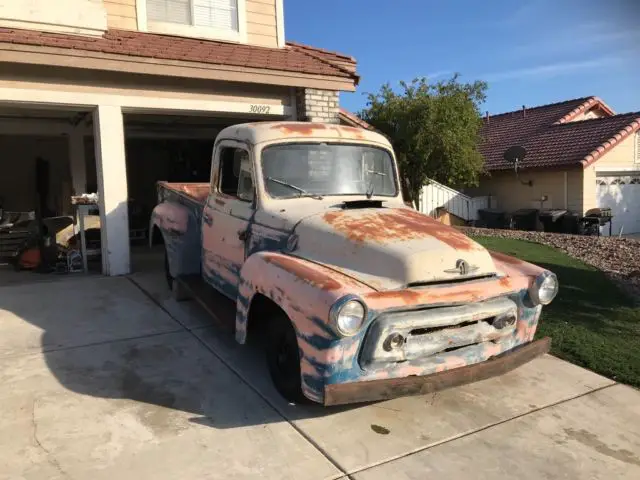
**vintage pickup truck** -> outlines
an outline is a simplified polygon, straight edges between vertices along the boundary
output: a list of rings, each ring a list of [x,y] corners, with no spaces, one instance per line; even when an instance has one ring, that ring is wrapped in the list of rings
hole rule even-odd
[[[542,268],[486,249],[460,232],[406,206],[402,198],[397,166],[390,143],[381,134],[345,126],[296,122],[238,124],[221,131],[214,144],[210,184],[158,183],[159,203],[153,211],[150,228],[161,232],[166,250],[166,277],[177,298],[194,297],[243,345],[253,335],[264,343],[269,370],[276,389],[291,402],[312,401],[328,405],[375,400],[429,392],[494,376],[512,369],[549,350],[549,338],[533,340],[542,306],[551,302],[559,289],[556,275]]]

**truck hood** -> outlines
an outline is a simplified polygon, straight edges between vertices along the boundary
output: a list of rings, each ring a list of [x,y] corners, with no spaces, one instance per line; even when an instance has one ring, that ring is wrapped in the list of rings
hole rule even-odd
[[[462,233],[427,216],[407,208],[366,208],[360,209],[331,210],[310,215],[299,222],[294,231],[297,238],[297,245],[293,254],[324,265],[357,279],[377,290],[388,290],[437,282],[457,280],[493,274],[496,269],[491,257],[486,249]]]

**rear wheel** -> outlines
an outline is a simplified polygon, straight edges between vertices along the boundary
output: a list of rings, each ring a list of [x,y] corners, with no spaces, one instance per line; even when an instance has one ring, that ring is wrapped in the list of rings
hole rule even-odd
[[[266,350],[268,366],[272,380],[277,390],[287,401],[300,404],[309,402],[302,392],[299,350],[295,331],[287,316],[281,312],[275,312],[269,324],[268,341]]]

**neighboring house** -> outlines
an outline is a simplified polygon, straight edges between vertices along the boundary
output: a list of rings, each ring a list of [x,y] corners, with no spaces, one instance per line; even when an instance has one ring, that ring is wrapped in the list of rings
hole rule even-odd
[[[360,118],[355,114],[341,107],[338,114],[339,120],[341,124],[371,130],[375,130],[372,126]]]
[[[338,92],[354,91],[359,79],[353,57],[285,41],[283,0],[0,0],[0,195],[7,210],[34,210],[36,183],[43,184],[46,208],[54,214],[71,213],[70,198],[72,192],[99,191],[104,274],[117,275],[130,272],[128,202],[133,198],[149,210],[155,201],[155,181],[161,179],[178,181],[207,179],[214,136],[224,127],[239,122],[283,119],[339,123]],[[35,158],[41,157],[47,167],[35,181]]]
[[[613,110],[597,97],[587,97],[554,104],[488,116],[484,120],[481,149],[488,175],[481,178],[480,186],[466,192],[472,195],[489,195],[497,199],[497,207],[511,212],[521,208],[566,209],[582,213],[595,207],[610,207],[614,216],[613,231],[617,234],[623,226],[623,233],[640,233],[640,118],[640,113],[614,114]],[[513,165],[502,158],[505,150],[515,144],[526,148],[527,156],[520,164],[517,177]]]

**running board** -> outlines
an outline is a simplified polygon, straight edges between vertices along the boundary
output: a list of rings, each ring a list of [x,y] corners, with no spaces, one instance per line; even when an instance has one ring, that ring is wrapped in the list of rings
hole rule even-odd
[[[200,275],[186,275],[181,276],[176,279],[185,290],[189,296],[198,302],[202,307],[214,320],[217,326],[227,333],[235,334],[236,303],[217,291],[212,287],[205,283]]]

